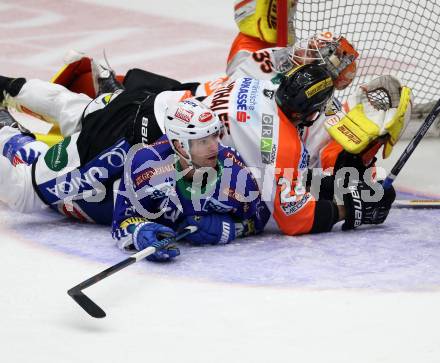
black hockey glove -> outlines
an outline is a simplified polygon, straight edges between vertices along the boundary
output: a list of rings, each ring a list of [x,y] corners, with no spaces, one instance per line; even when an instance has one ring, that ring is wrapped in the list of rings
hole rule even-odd
[[[339,170],[343,168],[354,168],[358,171],[361,178],[362,178],[364,174],[367,169],[374,165],[376,158],[369,159],[368,163],[366,164],[361,154],[357,155],[356,154],[352,154],[344,150],[339,154],[335,163],[334,170],[334,175],[336,175]]]
[[[345,222],[342,227],[342,230],[347,230],[354,229],[363,224],[380,224],[384,222],[387,217],[392,204],[394,202],[396,195],[394,188],[392,186],[388,189],[383,189],[384,194],[379,201],[368,201],[374,198],[378,188],[382,188],[381,182],[375,184],[376,187],[374,189],[362,181],[356,180],[349,180],[348,185],[349,193],[344,194],[343,199],[344,205],[346,209],[346,215]]]

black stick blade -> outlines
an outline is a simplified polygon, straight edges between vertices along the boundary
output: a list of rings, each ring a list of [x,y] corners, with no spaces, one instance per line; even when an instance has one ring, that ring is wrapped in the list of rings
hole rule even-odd
[[[104,318],[107,314],[95,303],[80,290],[75,289],[71,289],[69,290],[68,291],[68,295],[72,297],[73,300],[80,306],[91,316],[95,318]]]

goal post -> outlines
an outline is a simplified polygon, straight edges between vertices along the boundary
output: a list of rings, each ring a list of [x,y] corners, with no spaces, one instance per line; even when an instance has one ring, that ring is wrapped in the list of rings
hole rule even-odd
[[[288,0],[276,0],[277,2],[277,47],[283,47],[287,46],[288,42]]]

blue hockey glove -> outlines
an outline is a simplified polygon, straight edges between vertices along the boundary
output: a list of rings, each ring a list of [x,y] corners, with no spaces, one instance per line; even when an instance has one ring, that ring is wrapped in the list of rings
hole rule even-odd
[[[225,214],[209,214],[211,215],[193,216],[187,216],[180,226],[181,229],[187,226],[197,226],[197,231],[187,236],[185,239],[196,245],[211,244],[226,244],[235,239],[236,238],[235,227],[235,223],[229,215]]]
[[[139,251],[151,246],[161,240],[165,238],[175,237],[176,233],[170,228],[157,223],[146,221],[135,226],[132,237],[135,248]],[[167,261],[180,255],[180,250],[175,246],[169,243],[166,247],[159,249],[153,254],[145,258],[148,260],[158,262]]]

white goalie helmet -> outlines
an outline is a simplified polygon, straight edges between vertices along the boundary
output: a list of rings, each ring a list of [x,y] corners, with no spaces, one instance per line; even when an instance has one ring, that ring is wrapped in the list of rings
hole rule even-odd
[[[217,133],[221,136],[223,129],[222,123],[214,112],[206,105],[194,98],[190,98],[180,102],[174,106],[167,109],[165,115],[165,132],[170,142],[172,147],[176,154],[182,157],[192,166],[190,147],[190,140],[197,140]],[[177,140],[185,151],[188,157],[181,154],[174,146],[173,140]]]
[[[356,73],[356,65],[355,61],[359,54],[349,42],[342,36],[334,34],[328,31],[316,34],[307,39],[299,40],[293,45],[290,51],[291,60],[295,66],[312,63],[325,65],[332,76],[336,89],[342,89],[349,85],[353,79]]]

